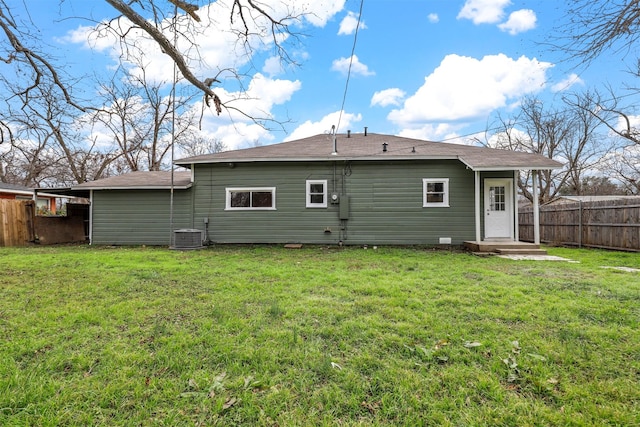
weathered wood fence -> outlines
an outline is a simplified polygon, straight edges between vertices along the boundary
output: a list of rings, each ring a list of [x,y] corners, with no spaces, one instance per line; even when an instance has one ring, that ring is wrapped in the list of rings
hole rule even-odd
[[[580,247],[590,247],[632,251],[640,251],[640,198],[587,202],[576,202],[544,205],[540,207],[540,239],[543,243],[562,245],[574,245]],[[521,241],[534,241],[533,218],[533,208],[521,208],[519,212],[519,235]]]
[[[0,199],[0,246],[24,246],[35,240],[33,218],[34,220],[34,203],[30,201],[21,201],[9,199]]]
[[[25,246],[36,243],[45,244],[78,243],[87,241],[88,229],[88,205],[76,204],[67,204],[67,216],[40,216],[36,215],[35,201],[23,201],[8,199],[0,199],[0,246]]]

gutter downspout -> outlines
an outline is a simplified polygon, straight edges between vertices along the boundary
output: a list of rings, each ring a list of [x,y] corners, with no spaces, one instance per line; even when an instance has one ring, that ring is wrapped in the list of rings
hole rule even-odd
[[[476,170],[474,173],[475,181],[475,238],[478,243],[481,241],[481,231],[480,226],[481,222],[480,215],[481,210],[480,209],[480,172]]]
[[[93,213],[94,199],[93,194],[94,196],[94,190],[90,190],[90,194],[89,215],[89,245],[92,245],[93,241],[93,227],[94,217]]]

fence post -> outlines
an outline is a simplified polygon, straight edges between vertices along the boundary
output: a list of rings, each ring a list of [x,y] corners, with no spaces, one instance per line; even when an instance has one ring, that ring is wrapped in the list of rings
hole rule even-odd
[[[579,200],[579,211],[578,236],[578,247],[582,249],[582,233],[583,215],[583,211],[582,200]]]

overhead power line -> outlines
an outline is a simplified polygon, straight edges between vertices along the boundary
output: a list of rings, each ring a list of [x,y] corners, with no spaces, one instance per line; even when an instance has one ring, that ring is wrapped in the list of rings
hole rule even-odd
[[[345,86],[341,107],[339,114],[338,123],[335,131],[338,132],[340,127],[340,124],[346,101],[348,90],[351,72],[357,42],[358,32],[359,31],[362,14],[364,0],[361,0],[359,10],[356,27],[354,35],[354,39],[351,53]]]

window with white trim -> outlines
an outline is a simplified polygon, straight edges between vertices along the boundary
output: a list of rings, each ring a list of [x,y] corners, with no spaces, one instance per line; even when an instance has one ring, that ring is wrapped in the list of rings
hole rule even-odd
[[[449,207],[449,179],[443,179],[437,178],[423,179],[423,207]]]
[[[306,208],[327,208],[327,180],[306,180]]]
[[[275,187],[262,187],[258,188],[226,188],[226,210],[275,210],[276,206],[275,202],[276,191]]]

